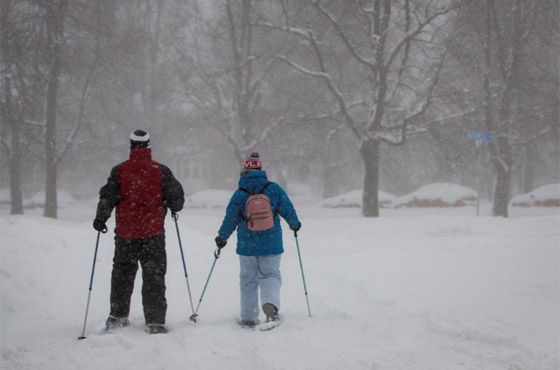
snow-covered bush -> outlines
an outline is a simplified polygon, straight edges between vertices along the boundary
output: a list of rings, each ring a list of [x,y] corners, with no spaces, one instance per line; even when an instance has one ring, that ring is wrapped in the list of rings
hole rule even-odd
[[[0,190],[0,205],[10,204],[11,203],[10,196],[10,189],[2,188]]]
[[[519,195],[512,198],[511,203],[512,206],[525,207],[560,207],[560,184],[550,184],[538,188],[528,193]]]
[[[226,208],[233,193],[232,191],[210,189],[196,192],[185,199],[185,208]]]
[[[300,183],[289,183],[286,189],[285,189],[290,197],[301,196],[309,196],[313,194],[313,190],[311,186],[306,184]]]
[[[424,186],[412,193],[393,200],[393,208],[437,207],[461,207],[476,204],[477,192],[471,189],[457,184],[447,183],[432,183]]]
[[[44,207],[45,203],[45,191],[41,191],[32,195],[32,197],[24,200],[23,202],[26,209],[40,208]],[[59,190],[57,193],[57,206],[59,209],[63,208],[67,208],[76,202],[74,198],[69,192]]]
[[[333,197],[322,200],[319,204],[321,207],[330,208],[361,208],[362,204],[362,191],[361,189],[355,190]],[[387,208],[391,207],[391,202],[394,198],[394,196],[388,193],[380,191],[378,194],[379,200],[379,208]]]

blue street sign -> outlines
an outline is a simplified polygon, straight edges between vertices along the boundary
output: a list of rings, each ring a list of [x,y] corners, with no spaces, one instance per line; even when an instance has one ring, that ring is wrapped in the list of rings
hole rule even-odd
[[[492,132],[470,132],[469,135],[469,139],[470,141],[481,142],[493,142],[494,140],[494,133]]]

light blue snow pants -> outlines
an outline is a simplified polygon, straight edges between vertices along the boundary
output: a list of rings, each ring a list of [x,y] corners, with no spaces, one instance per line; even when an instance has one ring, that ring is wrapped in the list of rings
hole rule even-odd
[[[270,303],[276,306],[280,311],[280,289],[282,282],[280,268],[281,254],[276,255],[258,256],[245,256],[239,255],[240,261],[240,281],[241,303],[241,319],[245,321],[257,321],[260,311],[258,301],[259,288],[260,288],[261,304]]]

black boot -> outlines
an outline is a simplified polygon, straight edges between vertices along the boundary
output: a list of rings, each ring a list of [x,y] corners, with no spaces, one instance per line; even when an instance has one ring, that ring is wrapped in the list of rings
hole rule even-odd
[[[276,306],[270,303],[264,303],[262,307],[263,311],[265,314],[267,318],[266,319],[267,322],[272,321],[277,321],[278,319],[278,310]]]
[[[106,326],[105,328],[107,331],[116,328],[122,327],[126,327],[130,325],[129,319],[125,317],[121,318],[118,318],[110,315],[106,321]]]
[[[238,323],[244,328],[255,328],[260,322],[259,320],[253,321],[246,320],[242,320]]]
[[[146,332],[150,334],[165,334],[169,332],[169,330],[165,325],[159,324],[148,324],[146,327]]]

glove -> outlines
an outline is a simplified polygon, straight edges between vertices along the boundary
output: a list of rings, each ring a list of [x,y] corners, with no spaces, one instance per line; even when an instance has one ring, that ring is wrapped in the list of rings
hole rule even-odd
[[[96,231],[104,233],[106,233],[108,229],[107,228],[106,224],[103,222],[102,222],[96,218],[93,222],[93,227]]]
[[[291,228],[294,232],[298,232],[301,228],[302,224],[301,226],[301,221],[296,227],[292,228]]]
[[[216,244],[219,249],[220,249],[226,246],[227,242],[218,236],[215,239]]]

